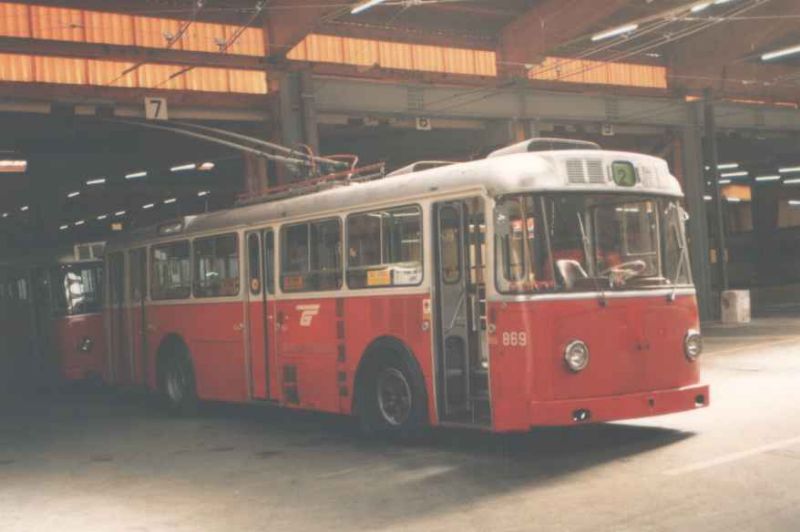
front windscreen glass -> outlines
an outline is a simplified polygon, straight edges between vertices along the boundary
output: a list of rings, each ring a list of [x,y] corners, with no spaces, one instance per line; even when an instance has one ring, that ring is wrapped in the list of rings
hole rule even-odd
[[[690,285],[690,276],[684,229],[685,213],[676,200],[627,194],[572,194],[557,195],[518,195],[505,197],[498,201],[496,216],[497,283],[500,291],[510,293],[569,292],[615,290],[629,290]]]

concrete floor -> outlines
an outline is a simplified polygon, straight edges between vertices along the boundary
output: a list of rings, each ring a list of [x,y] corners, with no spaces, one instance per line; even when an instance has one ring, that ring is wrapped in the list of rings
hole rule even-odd
[[[634,422],[565,429],[537,430],[527,435],[501,436],[450,430],[436,431],[426,442],[411,447],[364,440],[349,421],[340,418],[237,406],[212,406],[195,419],[169,419],[154,411],[143,398],[127,395],[73,393],[6,402],[0,413],[0,529],[17,531],[172,530],[452,530],[796,530],[800,529],[800,319],[770,318],[746,327],[708,327],[704,378],[713,385],[711,409]]]

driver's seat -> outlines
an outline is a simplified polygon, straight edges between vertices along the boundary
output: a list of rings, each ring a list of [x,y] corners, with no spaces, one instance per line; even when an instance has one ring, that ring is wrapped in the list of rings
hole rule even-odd
[[[556,260],[556,266],[567,290],[573,289],[578,279],[587,279],[588,275],[579,262],[571,259]]]

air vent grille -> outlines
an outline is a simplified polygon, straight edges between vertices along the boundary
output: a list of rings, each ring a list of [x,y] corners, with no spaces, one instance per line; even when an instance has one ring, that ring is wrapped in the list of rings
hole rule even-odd
[[[603,161],[599,159],[567,159],[566,166],[568,182],[572,184],[584,184],[588,183],[595,184],[604,184],[606,181],[606,176],[604,168]]]
[[[596,159],[590,159],[586,161],[587,172],[588,174],[588,179],[590,183],[601,184],[605,183],[606,179],[602,160]]]
[[[568,182],[574,184],[581,184],[586,183],[586,173],[584,167],[583,161],[578,159],[568,159],[566,163]]]

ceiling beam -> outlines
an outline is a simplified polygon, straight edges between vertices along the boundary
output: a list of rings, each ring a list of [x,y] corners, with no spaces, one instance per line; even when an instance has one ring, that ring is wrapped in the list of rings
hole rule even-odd
[[[504,65],[516,65],[535,64],[555,48],[584,34],[601,24],[620,9],[631,2],[629,0],[543,0],[504,27],[500,35],[498,50]]]

